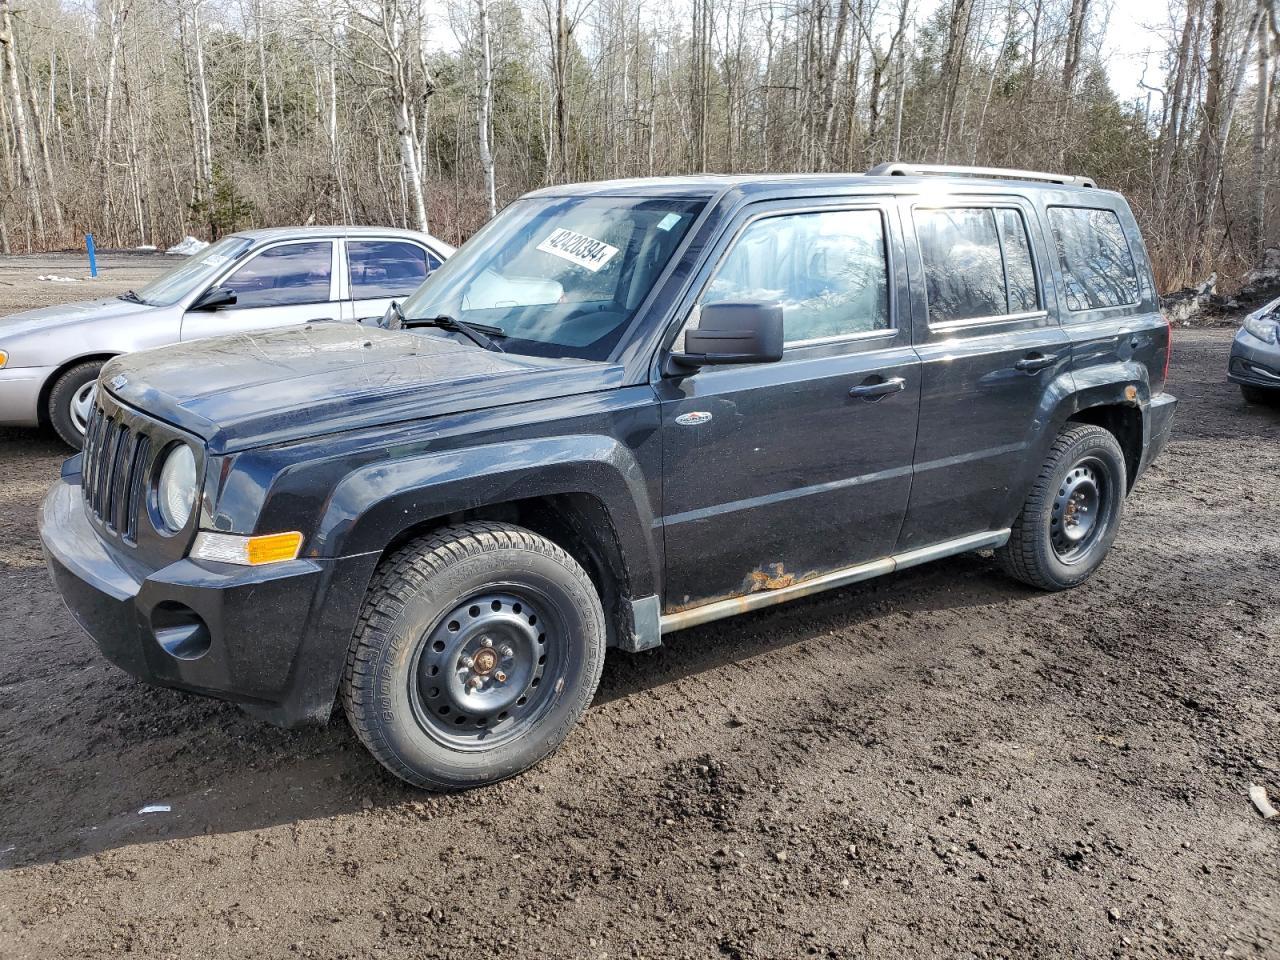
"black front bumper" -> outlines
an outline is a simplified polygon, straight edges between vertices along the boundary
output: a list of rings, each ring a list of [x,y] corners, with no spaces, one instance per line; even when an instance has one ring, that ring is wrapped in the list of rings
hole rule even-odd
[[[329,718],[351,634],[378,555],[372,554],[336,559],[300,559],[256,568],[183,559],[139,577],[98,535],[86,516],[78,475],[59,479],[41,506],[38,523],[46,561],[58,589],[76,621],[85,629],[110,661],[142,681],[238,702],[250,714],[283,726]]]

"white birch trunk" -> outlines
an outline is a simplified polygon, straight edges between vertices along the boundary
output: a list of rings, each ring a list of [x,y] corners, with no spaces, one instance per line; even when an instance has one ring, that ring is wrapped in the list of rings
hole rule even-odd
[[[477,5],[479,34],[478,41],[480,46],[478,123],[479,155],[485,182],[486,201],[490,218],[497,214],[495,166],[490,141],[490,122],[492,107],[492,62],[488,7],[487,0],[476,0]]]

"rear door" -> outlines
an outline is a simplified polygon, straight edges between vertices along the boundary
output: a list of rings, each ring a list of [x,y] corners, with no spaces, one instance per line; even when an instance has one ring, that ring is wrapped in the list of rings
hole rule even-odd
[[[343,308],[345,318],[365,322],[375,320],[383,315],[392,301],[403,301],[442,263],[441,259],[423,245],[404,238],[349,238],[344,241],[347,265],[346,277],[347,285]]]
[[[255,254],[215,285],[233,288],[237,296],[236,304],[206,311],[188,311],[183,317],[181,339],[185,341],[300,324],[315,320],[340,320],[335,242],[326,238],[277,242]]]
[[[911,348],[909,325],[898,320],[909,293],[896,208],[892,201],[869,200],[817,205],[757,204],[739,216],[732,236],[706,268],[686,326],[696,326],[700,304],[728,300],[776,301],[784,310],[785,353],[780,362],[702,368],[692,375],[662,378],[655,386],[661,400],[664,461],[663,506],[667,564],[664,603],[668,611],[724,597],[781,587],[831,570],[887,555],[896,542],[909,493],[919,394],[918,362]]]
[[[1006,506],[1035,437],[1037,416],[1049,405],[1056,378],[1070,375],[1071,343],[1049,308],[1041,271],[1049,256],[1034,207],[1020,196],[986,196],[948,197],[943,201],[903,200],[903,217],[913,235],[908,244],[916,306],[916,349],[921,361],[922,394],[911,497],[898,548],[903,551],[1001,528],[1007,521]]]

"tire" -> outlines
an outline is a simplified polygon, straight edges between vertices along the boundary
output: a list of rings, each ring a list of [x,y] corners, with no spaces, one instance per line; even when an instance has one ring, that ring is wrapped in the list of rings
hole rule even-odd
[[[1013,527],[1009,541],[995,552],[998,561],[1006,573],[1025,584],[1048,591],[1064,590],[1082,584],[1101,565],[1115,538],[1122,515],[1127,476],[1124,454],[1113,434],[1100,426],[1075,424],[1058,435]]]
[[[340,694],[349,723],[363,744],[388,770],[414,786],[435,790],[459,790],[493,783],[523,772],[555,751],[584,712],[598,685],[604,660],[606,629],[600,598],[583,568],[556,544],[521,527],[502,523],[472,522],[446,528],[412,542],[382,562],[374,576],[349,649]]]
[[[1271,406],[1280,405],[1280,390],[1241,384],[1240,388],[1244,401],[1248,403]]]
[[[106,361],[89,361],[77,365],[63,373],[54,384],[48,396],[47,411],[50,423],[60,438],[74,449],[80,449],[83,444],[85,424],[92,399],[91,391]]]

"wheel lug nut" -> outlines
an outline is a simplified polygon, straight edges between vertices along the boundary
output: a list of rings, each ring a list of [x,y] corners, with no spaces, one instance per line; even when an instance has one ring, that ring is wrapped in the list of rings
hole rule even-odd
[[[467,682],[467,687],[471,689],[476,689],[480,687],[482,683],[481,677],[472,677]]]
[[[513,648],[508,645],[501,648],[501,653],[503,657],[508,658],[512,657],[514,654]]]
[[[460,661],[463,666],[468,669],[472,668],[474,664],[473,658],[469,656],[465,656]]]
[[[492,639],[488,637],[484,637],[481,641],[481,645],[486,648],[490,648],[494,645]]]
[[[502,683],[506,682],[507,676],[503,671],[497,671],[494,675],[497,682]]]

